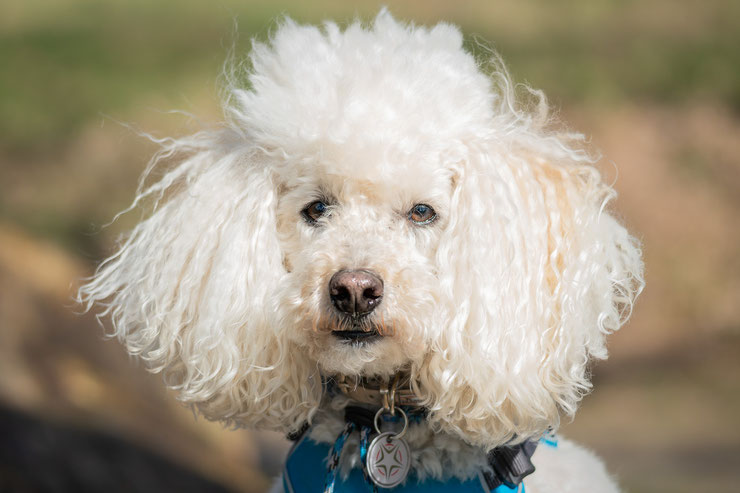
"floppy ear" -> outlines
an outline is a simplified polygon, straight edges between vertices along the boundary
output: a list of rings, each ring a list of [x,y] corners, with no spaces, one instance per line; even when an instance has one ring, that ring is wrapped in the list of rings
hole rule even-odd
[[[561,413],[573,414],[582,395],[590,389],[586,365],[590,357],[606,358],[604,335],[619,328],[629,315],[634,300],[642,288],[642,266],[638,244],[604,208],[614,192],[605,185],[585,154],[569,147],[566,140],[523,132],[519,137],[471,146],[467,161],[457,167],[449,221],[437,256],[443,300],[440,309],[447,326],[436,336],[427,363],[418,369],[419,380],[431,410],[430,421],[441,429],[458,434],[474,444],[489,447],[533,437],[558,426]]]
[[[264,157],[225,132],[204,133],[166,145],[162,154],[182,161],[155,184],[139,193],[134,205],[144,200],[154,200],[154,211],[132,231],[117,253],[102,263],[94,276],[81,288],[79,298],[89,308],[97,302],[111,319],[115,336],[125,344],[129,352],[143,359],[153,372],[163,372],[168,385],[179,392],[180,399],[197,407],[207,418],[283,431],[298,429],[317,405],[320,394],[320,380],[316,372],[285,337],[280,336],[279,322],[274,315],[277,305],[273,294],[285,272],[275,226],[276,190]]]

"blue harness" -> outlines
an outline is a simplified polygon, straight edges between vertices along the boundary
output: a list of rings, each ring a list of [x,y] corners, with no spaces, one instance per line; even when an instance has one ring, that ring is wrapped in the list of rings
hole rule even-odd
[[[349,433],[343,434],[333,446],[327,443],[318,443],[308,438],[308,433],[304,433],[292,448],[285,465],[283,473],[283,486],[286,493],[318,493],[327,491],[325,481],[328,461],[331,471],[332,461],[335,468],[344,441]],[[502,484],[490,489],[482,472],[477,478],[463,481],[457,478],[450,478],[444,481],[428,478],[421,482],[412,470],[406,482],[392,489],[394,493],[508,493],[525,493],[523,482],[513,487]],[[336,493],[364,493],[376,491],[359,468],[353,468],[346,479],[340,477],[332,478],[331,492]],[[539,442],[547,446],[557,447],[557,439],[553,436],[548,436]]]

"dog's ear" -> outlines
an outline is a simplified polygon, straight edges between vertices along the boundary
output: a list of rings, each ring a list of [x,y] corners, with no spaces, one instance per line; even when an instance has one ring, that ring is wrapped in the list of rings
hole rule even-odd
[[[279,332],[279,321],[273,320],[274,292],[285,272],[275,226],[277,194],[269,168],[248,146],[229,143],[224,131],[171,142],[164,148],[165,155],[180,162],[151,187],[141,191],[134,205],[147,200],[154,201],[153,212],[133,230],[114,255],[101,264],[94,276],[80,289],[79,300],[89,308],[98,303],[112,322],[115,336],[123,342],[130,353],[141,358],[153,372],[163,372],[168,385],[179,392],[180,399],[197,407],[207,418],[283,431],[298,429],[316,406],[320,395],[320,380],[315,371]]]
[[[523,132],[520,138],[471,146],[468,161],[456,167],[450,216],[438,255],[442,317],[447,327],[436,336],[429,358],[418,370],[422,391],[426,393],[433,424],[478,445],[492,447],[508,441],[536,436],[558,425],[561,414],[573,415],[582,395],[590,389],[587,364],[591,357],[606,358],[605,335],[619,328],[631,311],[633,302],[642,287],[642,261],[637,243],[604,208],[614,192],[604,183],[584,152],[569,148],[567,140]]]

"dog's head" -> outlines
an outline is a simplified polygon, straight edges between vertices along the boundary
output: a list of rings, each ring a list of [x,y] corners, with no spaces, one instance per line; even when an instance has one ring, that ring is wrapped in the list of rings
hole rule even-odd
[[[104,304],[120,339],[156,371],[164,371],[169,384],[210,418],[282,430],[296,429],[315,412],[322,394],[322,375],[389,375],[400,369],[408,371],[428,410],[431,425],[488,448],[516,437],[533,436],[557,424],[561,413],[572,413],[589,385],[586,370],[589,357],[605,358],[604,336],[621,325],[642,285],[640,253],[633,239],[603,208],[614,193],[601,180],[576,138],[547,131],[544,99],[535,112],[519,108],[510,79],[495,60],[488,75],[463,48],[459,30],[443,23],[431,29],[403,26],[383,11],[369,28],[356,23],[343,30],[328,22],[321,30],[284,21],[269,43],[254,45],[246,88],[230,82],[225,128],[166,143],[163,154],[179,161],[158,182],[140,191],[138,201],[153,197],[155,208],[81,291],[82,300]]]

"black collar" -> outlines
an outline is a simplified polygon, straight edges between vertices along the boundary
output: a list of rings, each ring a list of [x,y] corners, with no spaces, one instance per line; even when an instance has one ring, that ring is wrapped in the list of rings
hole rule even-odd
[[[349,377],[342,375],[335,376],[327,379],[327,385],[330,391],[333,390],[346,396],[357,403],[369,405],[378,408],[383,407],[390,410],[395,406],[400,406],[406,408],[416,408],[421,409],[421,398],[413,391],[410,376],[406,373],[399,373],[389,379],[370,377]]]

